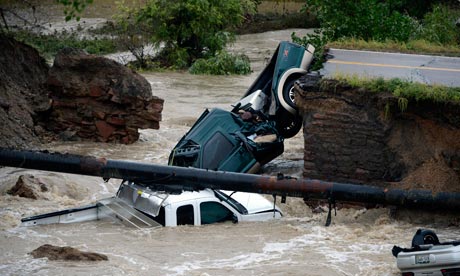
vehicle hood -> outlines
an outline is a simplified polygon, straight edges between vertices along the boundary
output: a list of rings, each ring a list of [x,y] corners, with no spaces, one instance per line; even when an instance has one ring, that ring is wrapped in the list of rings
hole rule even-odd
[[[226,191],[220,190],[224,193],[230,196],[244,206],[247,210],[249,214],[253,214],[262,212],[273,211],[274,204],[263,196],[259,194],[253,193],[240,192]],[[279,212],[280,210],[276,205],[275,207]]]

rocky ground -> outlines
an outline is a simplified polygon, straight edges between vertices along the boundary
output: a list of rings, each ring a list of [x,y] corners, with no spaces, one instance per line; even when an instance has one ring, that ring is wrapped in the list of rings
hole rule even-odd
[[[82,140],[108,142],[116,142],[128,144],[135,142],[139,136],[138,129],[149,128],[158,129],[164,101],[152,95],[151,86],[144,77],[114,61],[93,55],[89,55],[82,51],[73,49],[65,49],[57,55],[53,66],[49,67],[36,50],[5,36],[0,36],[0,43],[0,80],[0,120],[5,123],[0,124],[0,147],[36,148],[42,142],[53,140]]]

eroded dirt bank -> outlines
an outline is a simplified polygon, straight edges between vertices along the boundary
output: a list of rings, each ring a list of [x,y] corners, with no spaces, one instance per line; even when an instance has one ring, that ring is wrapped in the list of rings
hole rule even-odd
[[[37,51],[31,47],[11,39],[0,34],[0,127],[0,146],[12,147],[33,148],[39,144],[40,140],[38,134],[41,130],[34,121],[34,117],[40,112],[49,108],[45,83],[49,68],[44,59],[40,57]]]
[[[305,143],[304,160],[304,177],[344,182],[363,183],[389,186],[407,189],[427,189],[435,192],[439,191],[460,192],[460,117],[459,104],[409,101],[407,109],[402,112],[398,104],[398,99],[389,93],[374,93],[345,85],[333,80],[316,81],[308,78],[301,78],[296,100],[304,120],[304,139]]]

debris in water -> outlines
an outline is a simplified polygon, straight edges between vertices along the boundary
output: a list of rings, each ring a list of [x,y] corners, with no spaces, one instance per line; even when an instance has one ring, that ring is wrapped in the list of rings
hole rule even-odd
[[[21,175],[16,183],[16,185],[11,188],[7,193],[9,194],[27,198],[36,199],[40,198],[40,194],[49,190],[46,184],[41,182],[40,179],[36,178],[32,175]]]
[[[64,247],[53,246],[49,244],[45,244],[32,251],[30,254],[35,258],[47,258],[50,260],[78,261],[104,261],[109,260],[107,256],[103,254],[91,252],[83,252],[77,249],[68,246]]]

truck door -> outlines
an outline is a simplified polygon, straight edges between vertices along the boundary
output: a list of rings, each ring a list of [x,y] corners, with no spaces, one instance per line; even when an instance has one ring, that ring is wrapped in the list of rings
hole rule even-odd
[[[229,220],[233,220],[235,214],[226,207],[219,202],[209,201],[205,201],[200,203],[200,217],[201,223],[202,225],[207,224],[222,222]]]

